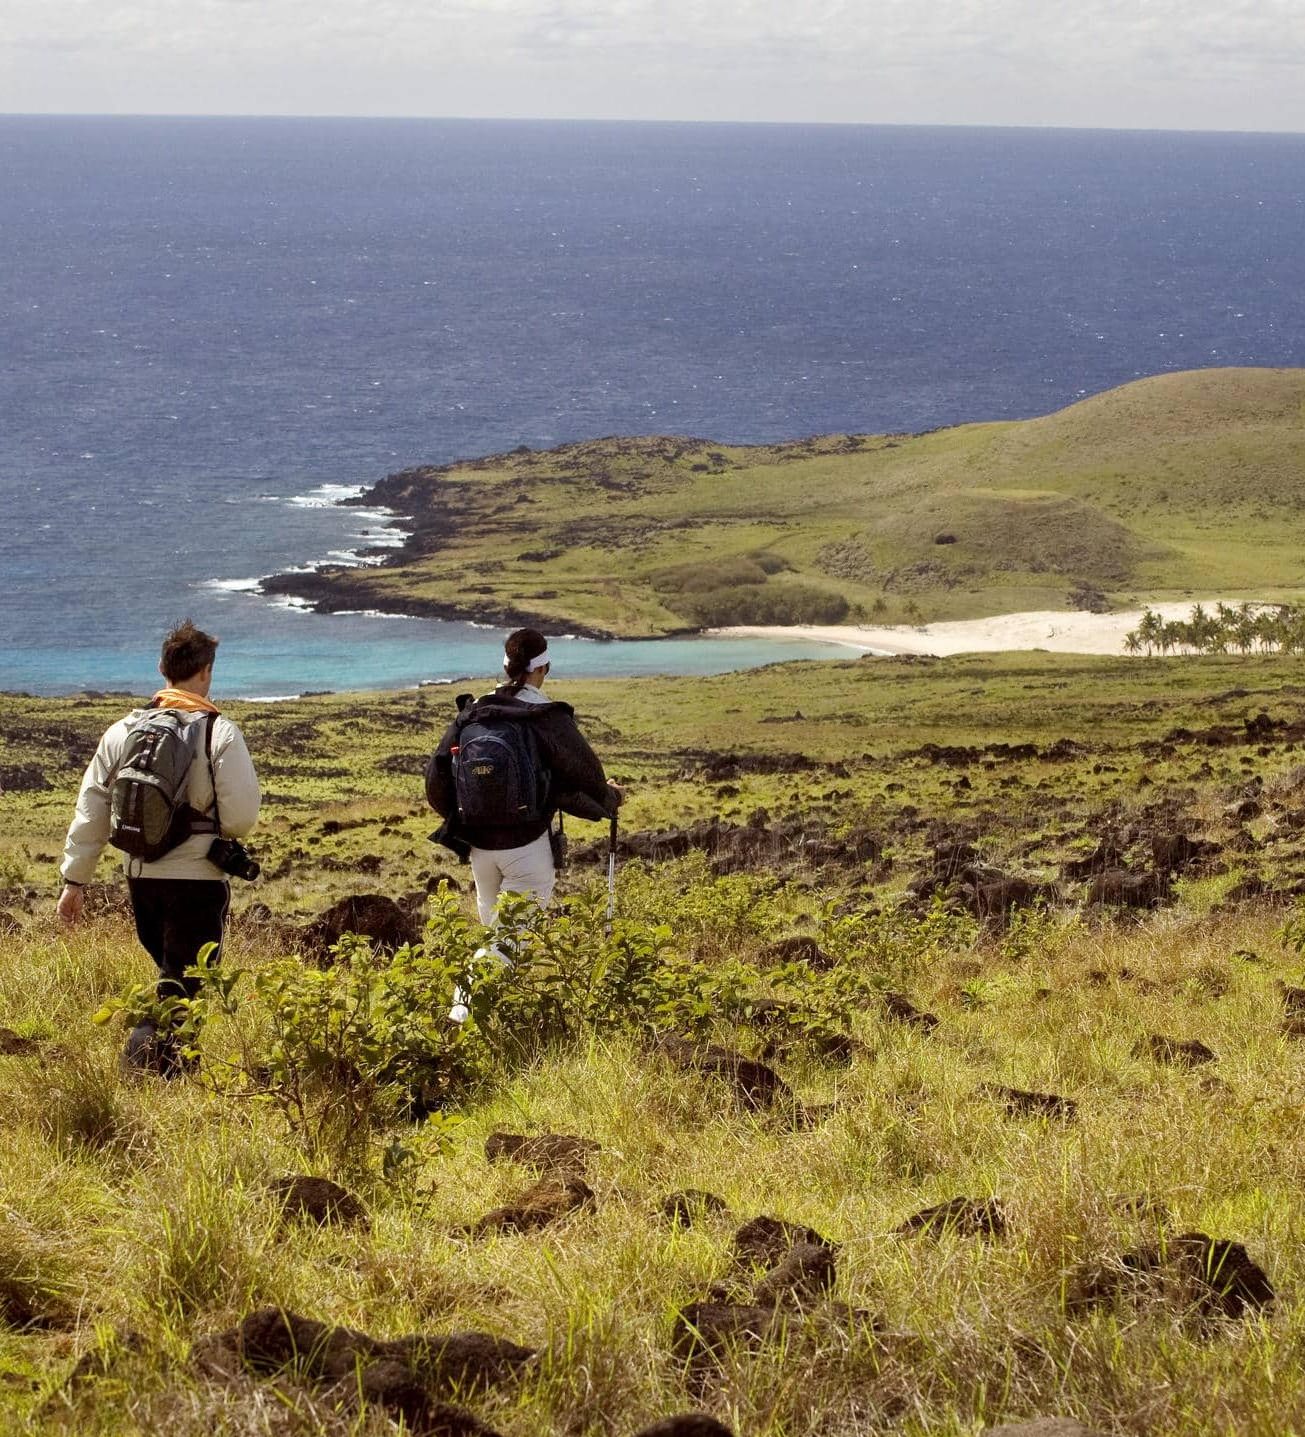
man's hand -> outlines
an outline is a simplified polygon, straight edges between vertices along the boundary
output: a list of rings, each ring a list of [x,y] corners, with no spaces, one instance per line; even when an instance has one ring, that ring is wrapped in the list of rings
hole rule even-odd
[[[66,885],[63,889],[57,904],[56,912],[59,920],[69,927],[76,925],[82,915],[84,904],[84,889],[80,886]]]
[[[609,790],[608,801],[608,812],[614,814],[622,804],[624,796],[624,791],[614,780],[608,779],[607,784]]]

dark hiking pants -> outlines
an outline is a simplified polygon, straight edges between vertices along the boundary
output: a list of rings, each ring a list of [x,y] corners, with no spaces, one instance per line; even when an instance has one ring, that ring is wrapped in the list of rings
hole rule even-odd
[[[157,991],[160,998],[196,996],[198,980],[186,977],[184,971],[195,963],[198,952],[208,943],[221,943],[229,902],[229,888],[226,881],[130,878],[128,882],[138,938],[161,972]]]

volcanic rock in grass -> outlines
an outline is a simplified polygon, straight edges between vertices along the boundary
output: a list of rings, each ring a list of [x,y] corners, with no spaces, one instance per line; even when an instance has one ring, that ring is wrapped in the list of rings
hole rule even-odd
[[[761,1111],[780,1104],[796,1109],[796,1098],[786,1082],[768,1064],[747,1058],[733,1050],[718,1045],[691,1042],[670,1033],[657,1037],[655,1048],[679,1068],[722,1079],[729,1084],[739,1102],[750,1111]]]
[[[728,1216],[730,1212],[728,1204],[719,1196],[709,1191],[691,1188],[670,1193],[663,1201],[660,1208],[661,1214],[674,1223],[687,1227],[693,1226],[708,1216]]]
[[[713,1417],[699,1412],[672,1416],[640,1429],[634,1437],[734,1437],[732,1430]]]
[[[347,933],[365,936],[378,948],[392,950],[418,941],[420,934],[419,926],[413,917],[391,898],[376,894],[354,894],[340,900],[302,929],[301,940],[305,953],[321,961],[330,961],[330,949]]]
[[[1066,1289],[1066,1311],[1074,1314],[1121,1299],[1151,1296],[1203,1319],[1238,1319],[1272,1305],[1276,1296],[1267,1276],[1242,1244],[1192,1231],[1124,1253],[1116,1261],[1085,1265],[1070,1277]]]
[[[1219,854],[1220,845],[1211,841],[1194,839],[1182,831],[1157,833],[1151,836],[1150,844],[1154,869],[1157,873],[1166,875],[1185,871],[1204,859]]]
[[[530,1187],[513,1203],[493,1210],[480,1219],[471,1230],[474,1236],[494,1231],[525,1232],[536,1231],[575,1211],[594,1208],[596,1204],[595,1194],[581,1178],[571,1172],[542,1179]]]
[[[771,1306],[705,1301],[688,1304],[675,1317],[672,1332],[672,1350],[681,1360],[693,1362],[722,1355],[733,1347],[757,1347],[778,1330],[782,1320],[779,1309]]]
[[[930,1031],[938,1026],[939,1020],[935,1014],[919,1010],[909,998],[899,992],[887,991],[882,994],[883,1011],[887,1018],[895,1022],[918,1027],[925,1031]]]
[[[358,1391],[365,1402],[381,1407],[394,1416],[403,1419],[407,1431],[422,1437],[498,1437],[497,1433],[466,1408],[436,1400],[429,1386],[413,1369],[398,1361],[386,1360],[369,1365],[361,1374]]]
[[[1122,869],[1124,865],[1124,845],[1121,839],[1111,836],[1100,840],[1095,850],[1081,858],[1065,861],[1061,870],[1065,879],[1076,880],[1092,877],[1109,871]]]
[[[42,1045],[39,1040],[21,1035],[6,1027],[0,1027],[0,1056],[29,1056],[39,1051]]]
[[[56,1331],[74,1327],[77,1321],[76,1314],[55,1294],[38,1282],[12,1274],[0,1274],[0,1325],[27,1331]]]
[[[0,937],[13,937],[22,931],[23,925],[19,917],[9,909],[0,909]]]
[[[1021,877],[1002,876],[969,887],[966,893],[966,903],[972,913],[979,918],[1008,918],[1016,908],[1031,906],[1054,896],[1054,890]]]
[[[767,945],[760,955],[763,961],[774,964],[801,963],[818,972],[827,971],[834,966],[834,959],[822,949],[816,939],[808,935],[795,935],[778,940]]]
[[[329,1179],[305,1175],[278,1178],[269,1184],[269,1191],[279,1200],[284,1217],[306,1220],[320,1225],[368,1225],[369,1219],[362,1202],[351,1192]]]
[[[783,1303],[790,1303],[800,1307],[809,1305],[825,1297],[833,1286],[836,1278],[836,1260],[833,1252],[825,1245],[800,1241],[792,1247],[784,1259],[760,1280],[754,1291],[754,1303],[764,1306],[776,1306]]]
[[[1171,1066],[1190,1068],[1217,1061],[1217,1054],[1201,1041],[1193,1039],[1183,1040],[1159,1034],[1146,1034],[1136,1042],[1132,1050],[1132,1056],[1139,1058],[1150,1056],[1155,1062]]]
[[[1294,1039],[1305,1037],[1305,1013],[1289,1013],[1280,1021],[1279,1030],[1283,1036]]]
[[[242,1363],[256,1373],[275,1374],[289,1369],[317,1381],[337,1381],[375,1363],[398,1363],[424,1378],[429,1387],[491,1387],[511,1377],[535,1356],[535,1350],[479,1332],[457,1332],[445,1335],[416,1334],[391,1340],[377,1339],[357,1330],[330,1325],[287,1310],[262,1307],[247,1315],[233,1334],[222,1334],[222,1341],[233,1341]]]
[[[485,1154],[489,1162],[505,1160],[546,1171],[567,1172],[583,1175],[587,1172],[592,1156],[602,1150],[600,1144],[594,1140],[575,1135],[551,1133],[524,1135],[495,1131],[486,1139]]]
[[[1169,897],[1169,886],[1165,875],[1153,872],[1133,872],[1123,869],[1111,869],[1096,875],[1089,887],[1087,898],[1089,904],[1137,909],[1149,909],[1157,906]]]
[[[0,793],[37,792],[51,791],[54,785],[40,768],[35,765],[25,764],[0,764]]]
[[[1075,1118],[1077,1111],[1076,1101],[1059,1095],[1020,1089],[997,1084],[982,1084],[977,1091],[1001,1103],[1011,1116],[1040,1116],[1070,1121]]]
[[[1003,1424],[983,1429],[981,1437],[1104,1437],[1097,1429],[1087,1427],[1074,1419],[1053,1416],[1035,1418],[1024,1421]]]
[[[957,1197],[920,1211],[903,1221],[894,1231],[900,1235],[921,1233],[936,1237],[948,1231],[961,1236],[1001,1236],[1006,1232],[1007,1224],[1004,1208],[1000,1200],[995,1198],[978,1200],[965,1197]]]
[[[792,1248],[799,1244],[818,1246],[833,1251],[838,1246],[812,1228],[763,1213],[738,1227],[732,1242],[732,1256],[737,1263],[771,1268],[782,1261]]]
[[[1278,978],[1274,985],[1281,1001],[1285,1012],[1289,1015],[1305,1015],[1305,987],[1288,985]]]

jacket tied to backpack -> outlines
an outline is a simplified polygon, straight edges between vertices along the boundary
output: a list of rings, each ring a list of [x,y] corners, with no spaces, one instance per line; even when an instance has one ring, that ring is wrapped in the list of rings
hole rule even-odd
[[[446,820],[435,839],[464,857],[466,848],[501,850],[526,846],[544,833],[556,811],[591,820],[611,814],[619,799],[608,785],[603,766],[577,726],[573,707],[563,702],[525,702],[505,689],[463,704],[446,730],[426,769],[426,794],[432,808]]]

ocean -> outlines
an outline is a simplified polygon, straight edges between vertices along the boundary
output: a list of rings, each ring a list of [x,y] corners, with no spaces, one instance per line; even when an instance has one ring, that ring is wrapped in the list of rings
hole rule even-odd
[[[394,542],[387,516],[333,503],[399,467],[611,434],[680,433],[727,441],[772,441],[826,431],[912,431],[972,420],[1027,417],[1151,372],[1219,365],[1305,365],[1305,136],[866,127],[435,121],[0,117],[0,688],[46,693],[150,687],[160,632],[184,614],[220,634],[219,691],[257,697],[490,675],[498,663],[501,630],[380,616],[318,615],[272,604],[257,593],[258,577]],[[829,649],[707,639],[623,644],[559,643],[560,673],[712,672]]]

